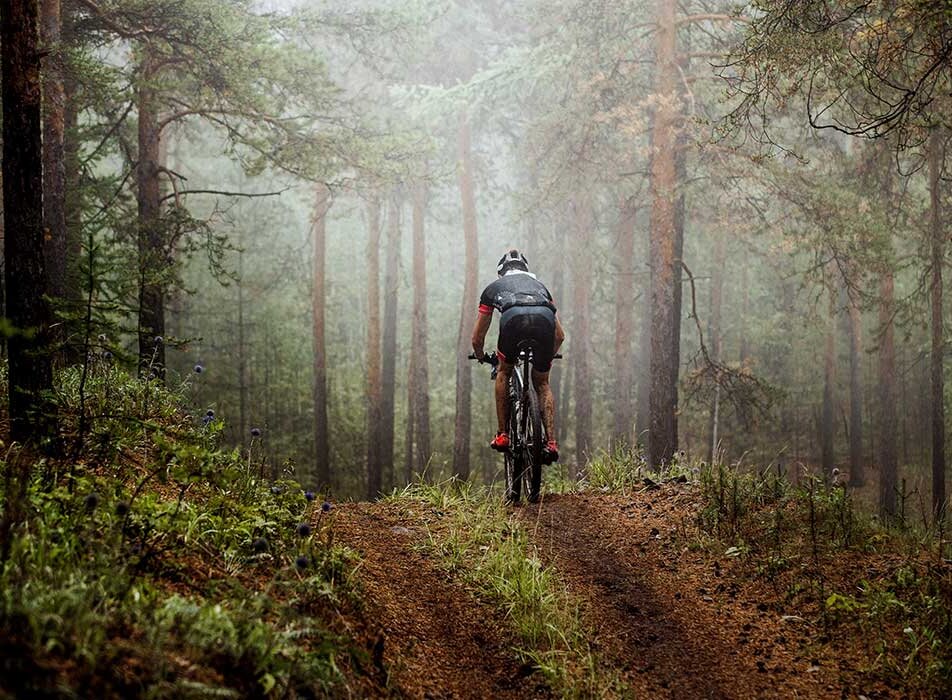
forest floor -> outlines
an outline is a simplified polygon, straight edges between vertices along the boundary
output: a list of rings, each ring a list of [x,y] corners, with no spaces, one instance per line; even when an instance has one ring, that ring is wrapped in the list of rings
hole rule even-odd
[[[674,481],[622,494],[591,492],[549,495],[538,505],[504,509],[511,523],[526,535],[528,549],[577,605],[582,628],[599,678],[612,678],[610,691],[591,679],[586,687],[550,687],[526,662],[509,616],[513,609],[475,583],[466,566],[446,566],[439,545],[453,538],[453,507],[421,500],[410,508],[406,498],[341,506],[336,515],[335,538],[360,553],[362,564],[358,572],[364,608],[359,620],[348,623],[349,631],[374,649],[387,675],[389,692],[411,698],[527,697],[563,695],[665,698],[828,697],[875,698],[931,695],[871,670],[877,655],[863,631],[851,625],[821,623],[816,606],[791,593],[790,581],[768,583],[751,572],[743,558],[692,545],[690,532],[702,503],[694,486]],[[856,588],[856,557],[843,556],[823,573],[830,591]],[[511,530],[502,529],[500,538],[511,537]],[[876,570],[875,560],[861,564]]]

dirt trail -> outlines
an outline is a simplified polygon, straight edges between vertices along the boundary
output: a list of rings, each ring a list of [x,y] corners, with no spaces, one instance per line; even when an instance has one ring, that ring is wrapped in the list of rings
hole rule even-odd
[[[342,506],[335,516],[335,538],[361,552],[362,562],[359,572],[364,604],[360,632],[379,661],[382,643],[382,660],[395,696],[414,698],[516,698],[549,697],[549,693],[532,669],[521,665],[512,650],[514,641],[500,612],[476,600],[471,593],[457,583],[432,559],[416,546],[426,534],[400,513],[400,508],[384,504],[356,504]]]
[[[854,697],[863,690],[846,688],[836,668],[822,667],[805,648],[809,642],[798,634],[795,622],[783,621],[780,613],[758,599],[757,591],[722,581],[719,567],[691,554],[668,537],[678,526],[684,511],[676,485],[630,497],[589,494],[550,496],[538,507],[523,509],[521,516],[529,529],[545,563],[558,569],[572,592],[584,603],[584,615],[602,662],[620,672],[639,698]]]

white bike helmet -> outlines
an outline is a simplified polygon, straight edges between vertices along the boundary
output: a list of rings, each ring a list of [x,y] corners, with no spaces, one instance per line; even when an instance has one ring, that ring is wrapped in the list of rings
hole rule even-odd
[[[497,268],[497,274],[500,276],[504,275],[512,266],[528,272],[529,266],[526,257],[516,249],[510,249],[499,261]]]

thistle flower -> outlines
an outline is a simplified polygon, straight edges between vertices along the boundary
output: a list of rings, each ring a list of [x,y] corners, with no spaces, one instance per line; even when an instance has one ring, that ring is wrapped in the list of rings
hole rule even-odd
[[[204,370],[204,366],[201,364],[196,364],[193,369],[196,374],[202,374]]]
[[[128,503],[124,501],[121,501],[116,504],[115,509],[115,514],[118,516],[123,517],[129,513],[130,507]]]
[[[266,538],[262,537],[257,537],[253,542],[253,548],[256,553],[262,553],[267,551],[268,547],[268,542]]]
[[[155,336],[154,340],[154,344],[156,345],[160,345],[164,343],[164,339],[163,336],[159,335],[160,336]]]
[[[98,337],[98,342],[103,343],[107,342],[108,338],[106,334],[99,334]]]
[[[332,508],[333,507],[331,503],[325,500],[322,504],[322,511],[325,513],[329,512]]]
[[[297,534],[301,537],[308,537],[311,533],[311,528],[309,524],[306,523],[302,523],[297,526]]]
[[[307,501],[310,502],[315,500],[315,495],[313,491],[305,491],[304,495]]]
[[[92,511],[98,506],[99,502],[99,497],[97,493],[93,492],[88,494],[84,500],[84,504],[87,511]]]
[[[107,350],[102,353],[102,355],[103,359],[108,360],[112,359],[113,355],[112,351]]]
[[[303,555],[297,557],[295,563],[298,569],[302,570],[307,568],[309,562],[307,557]]]
[[[205,426],[209,425],[213,420],[213,416],[205,415],[202,419],[202,424]]]
[[[214,418],[215,414],[214,410],[209,408],[206,412],[206,416],[210,418]]]
[[[252,427],[250,432],[252,437],[256,438],[261,436],[261,432],[260,428],[256,427]]]

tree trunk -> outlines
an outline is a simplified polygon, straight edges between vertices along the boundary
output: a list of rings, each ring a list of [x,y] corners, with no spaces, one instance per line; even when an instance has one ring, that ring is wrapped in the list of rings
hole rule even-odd
[[[944,161],[943,133],[935,127],[929,137],[928,150],[930,202],[931,259],[932,273],[931,292],[932,322],[931,345],[931,405],[932,445],[932,508],[935,521],[939,523],[945,516],[945,448],[943,351],[944,341],[943,300],[943,274],[945,237],[942,210],[941,172]]]
[[[426,201],[425,183],[421,180],[414,184],[412,217],[413,237],[413,259],[414,303],[412,325],[412,366],[411,385],[413,389],[413,412],[408,417],[414,424],[413,435],[416,445],[416,468],[419,473],[423,474],[431,456],[429,416],[429,392],[427,334],[427,311],[426,250],[424,220]]]
[[[373,194],[368,204],[368,240],[367,249],[368,271],[368,283],[367,374],[366,394],[367,398],[367,483],[380,484],[382,469],[380,443],[378,438],[382,433],[381,335],[380,290],[380,255],[381,241],[380,218],[380,201],[377,195]]]
[[[715,234],[713,258],[713,267],[711,275],[710,302],[710,313],[708,325],[708,335],[709,351],[712,361],[720,362],[722,351],[721,320],[723,296],[724,272],[726,257],[726,236],[718,230]],[[720,386],[715,391],[709,419],[708,464],[713,464],[717,453],[717,444],[719,440],[720,398]]]
[[[563,254],[556,254],[551,261],[553,275],[551,291],[562,323],[565,324],[567,308],[565,302],[568,297],[565,282],[565,267]],[[563,392],[567,394],[567,366],[562,361],[554,362],[550,375],[550,382],[554,400],[556,406],[560,406]],[[556,233],[555,250],[564,252],[567,244],[566,237],[567,227],[564,222],[559,222]],[[565,434],[565,421],[557,418],[566,415],[561,408],[557,411],[556,430],[555,438],[559,442],[563,442]]]
[[[879,320],[881,337],[879,343],[879,467],[880,471],[879,490],[879,502],[882,515],[887,518],[895,517],[896,513],[896,495],[898,483],[898,458],[896,440],[897,418],[896,358],[895,351],[894,324],[895,304],[893,270],[887,266],[880,275],[880,299]]]
[[[51,319],[44,254],[42,184],[41,101],[37,0],[6,0],[0,20],[0,49],[2,56],[3,157],[2,162],[6,317],[15,329],[34,333],[16,333],[8,342],[10,440],[36,444],[46,437],[52,421],[45,396],[52,388],[52,371],[48,345]]]
[[[394,455],[395,403],[397,339],[397,320],[400,252],[401,248],[401,193],[395,189],[391,194],[389,203],[387,251],[385,267],[384,295],[383,339],[382,354],[380,455],[381,473],[368,482],[368,497],[374,499],[392,482]]]
[[[850,482],[850,486],[862,486],[865,482],[863,450],[863,405],[861,352],[862,338],[861,313],[856,293],[848,288],[847,293],[850,361]]]
[[[239,402],[239,420],[240,442],[243,450],[247,447],[247,439],[249,430],[247,413],[248,401],[248,389],[247,350],[245,340],[244,282],[243,275],[243,248],[239,246],[238,255],[238,264],[236,284],[238,322],[237,320],[238,341],[237,345]]]
[[[42,0],[42,16],[41,31],[44,51],[48,52],[43,60],[43,193],[44,223],[46,242],[46,269],[49,280],[49,294],[61,304],[67,297],[67,233],[65,194],[66,162],[64,149],[65,117],[65,96],[63,70],[63,54],[61,42],[61,0]],[[65,334],[57,332],[58,340],[65,341]]]
[[[467,359],[470,349],[470,333],[477,306],[478,243],[474,188],[471,155],[471,134],[468,116],[462,115],[459,122],[458,141],[458,175],[462,209],[465,256],[464,286],[457,340],[456,374],[457,380],[455,428],[453,462],[453,472],[458,478],[466,480],[470,475],[471,394],[472,386],[471,368]]]
[[[822,406],[819,426],[821,455],[821,465],[824,477],[829,478],[835,465],[834,438],[835,343],[836,321],[835,295],[831,292],[830,304],[826,335],[824,361],[824,384]]]
[[[633,377],[634,364],[632,360],[635,286],[634,275],[635,245],[635,199],[628,197],[621,202],[618,241],[615,256],[618,262],[615,292],[615,315],[616,319],[614,357],[614,425],[613,434],[615,446],[623,448],[631,446],[634,426]]]
[[[677,115],[672,102],[676,95],[676,40],[675,7],[673,0],[665,0],[659,4],[656,52],[656,78],[655,93],[661,98],[653,117],[650,185],[652,202],[650,251],[651,277],[651,337],[648,460],[653,469],[671,460],[677,446],[676,412],[677,408],[676,384],[672,384],[672,378],[677,376],[678,359],[673,326],[676,310],[676,287],[679,283],[676,198],[677,179],[675,119]]]
[[[164,338],[165,334],[165,280],[169,263],[169,253],[166,249],[160,214],[161,201],[160,174],[161,153],[156,98],[151,82],[154,77],[153,59],[147,52],[139,69],[138,100],[138,162],[136,170],[138,217],[139,310],[138,315],[139,369],[141,375],[164,380],[166,367]]]
[[[64,218],[67,229],[66,256],[66,290],[70,303],[74,308],[78,308],[87,301],[84,292],[85,279],[82,271],[81,260],[83,252],[82,210],[83,202],[81,182],[80,140],[78,132],[79,104],[79,87],[75,76],[68,72],[64,76],[64,122],[63,145],[64,171]],[[61,14],[62,39],[64,46],[73,46],[76,42],[73,13],[69,8]]]
[[[573,256],[573,321],[572,354],[575,366],[575,419],[576,471],[570,475],[575,479],[591,451],[592,439],[591,335],[590,324],[591,268],[590,258],[583,253],[590,249],[594,219],[591,195],[587,192],[582,194],[575,203],[576,246],[579,253]]]
[[[318,183],[315,193],[315,208],[313,222],[313,263],[312,296],[313,322],[312,330],[313,348],[313,406],[314,428],[314,456],[318,486],[323,489],[330,488],[332,479],[330,464],[328,421],[328,400],[326,351],[325,340],[326,296],[325,273],[326,251],[326,217],[332,202],[330,189],[324,183]]]

